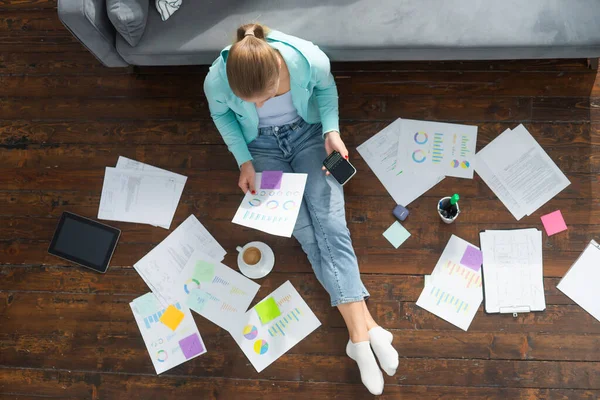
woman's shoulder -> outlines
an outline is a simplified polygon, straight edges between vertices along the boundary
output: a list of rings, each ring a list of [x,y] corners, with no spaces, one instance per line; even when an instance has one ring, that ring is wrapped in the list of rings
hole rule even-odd
[[[209,94],[214,96],[220,93],[225,94],[229,88],[229,86],[226,77],[225,67],[225,63],[221,55],[213,62],[213,63],[210,67],[208,73],[205,78],[204,83],[204,90],[207,95]]]
[[[316,45],[312,42],[295,36],[289,35],[279,31],[271,31],[268,35],[268,39],[273,42],[282,44],[289,50],[283,55],[288,64],[292,63],[298,71],[310,77],[322,71],[329,71],[330,67],[329,57]],[[281,45],[275,47],[282,51]]]

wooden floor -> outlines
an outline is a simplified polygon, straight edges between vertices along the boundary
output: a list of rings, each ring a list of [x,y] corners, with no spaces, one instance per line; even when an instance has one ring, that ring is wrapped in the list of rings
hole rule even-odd
[[[104,69],[58,22],[54,0],[0,0],[0,399],[66,398],[71,399],[363,399],[371,397],[360,383],[357,367],[343,354],[347,335],[338,312],[328,306],[328,297],[318,283],[297,243],[239,227],[229,223],[240,200],[235,164],[211,122],[202,88],[206,67]],[[341,130],[359,173],[346,188],[348,221],[366,285],[373,296],[369,306],[379,322],[392,331],[402,359],[396,377],[386,377],[384,399],[596,399],[600,397],[600,324],[557,290],[557,283],[591,238],[600,238],[600,93],[595,73],[586,68],[585,60],[537,61],[369,63],[332,65],[340,93]],[[114,166],[120,154],[189,176],[173,227],[193,212],[229,252],[225,263],[235,266],[235,247],[252,239],[263,240],[273,246],[277,259],[275,271],[261,282],[260,298],[290,279],[324,325],[262,373],[258,375],[228,334],[200,317],[195,317],[209,353],[157,377],[127,303],[148,290],[131,265],[167,236],[168,231],[143,225],[114,223],[124,231],[109,272],[104,276],[65,264],[45,253],[60,213],[66,210],[92,217],[96,216],[105,166]],[[395,204],[354,148],[398,117],[467,123],[479,125],[478,150],[507,128],[523,123],[571,180],[571,185],[532,216],[517,222],[477,175],[473,181],[448,178],[410,206],[411,214],[405,225],[413,236],[398,250],[393,249],[380,234],[394,221],[390,211]],[[519,317],[477,314],[468,332],[463,332],[414,305],[424,282],[452,233],[476,244],[481,229],[525,227],[541,227],[539,216],[561,208],[570,230],[544,240],[544,267],[547,310]],[[435,212],[436,199],[457,191],[462,195],[460,221],[450,226],[441,224]]]

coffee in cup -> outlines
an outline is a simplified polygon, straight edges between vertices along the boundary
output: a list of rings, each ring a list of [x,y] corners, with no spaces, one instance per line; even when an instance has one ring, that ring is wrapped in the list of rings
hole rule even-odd
[[[262,257],[262,254],[260,250],[256,247],[247,247],[242,254],[242,257],[245,263],[250,266],[254,266],[260,262]]]

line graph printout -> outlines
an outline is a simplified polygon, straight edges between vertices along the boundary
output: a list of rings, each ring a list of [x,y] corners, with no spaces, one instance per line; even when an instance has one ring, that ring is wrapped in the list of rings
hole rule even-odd
[[[537,311],[541,311],[546,308],[543,281],[542,232],[536,229],[502,230],[489,230],[479,233],[483,256],[483,275],[485,295],[485,308],[488,313],[507,313]]]
[[[179,275],[175,278],[173,286],[166,296],[174,298],[217,325],[228,330],[243,317],[259,289],[260,285],[221,263],[216,261],[205,255],[201,250],[194,252]]]
[[[470,250],[479,251],[479,249],[468,242],[456,236],[452,235],[434,269],[430,277],[426,279],[424,288],[416,304],[441,318],[466,331],[470,325],[483,299],[482,282],[482,273],[480,268],[476,271],[462,264],[464,254]]]

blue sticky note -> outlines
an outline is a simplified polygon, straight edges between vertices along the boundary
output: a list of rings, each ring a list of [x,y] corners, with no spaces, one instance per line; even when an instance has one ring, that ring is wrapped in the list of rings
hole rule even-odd
[[[283,172],[281,171],[262,171],[261,183],[260,188],[263,189],[280,189],[282,180]]]
[[[412,235],[396,220],[383,234],[383,236],[397,249],[402,243],[408,239]]]
[[[138,313],[143,316],[147,316],[155,313],[159,310],[163,308],[154,294],[150,292],[144,295],[133,300],[133,303]]]
[[[188,307],[198,313],[201,313],[204,308],[209,300],[209,295],[204,291],[197,288],[193,288],[190,292],[187,299],[186,304]]]

